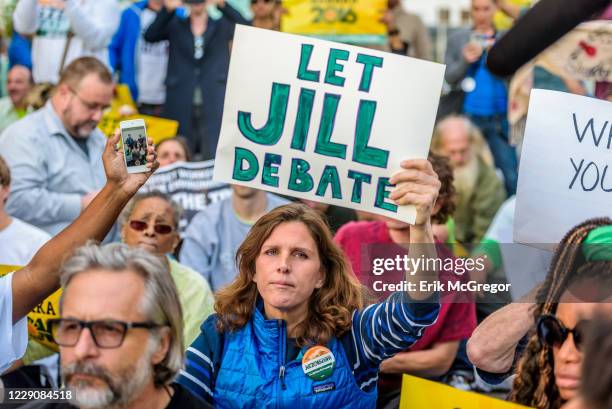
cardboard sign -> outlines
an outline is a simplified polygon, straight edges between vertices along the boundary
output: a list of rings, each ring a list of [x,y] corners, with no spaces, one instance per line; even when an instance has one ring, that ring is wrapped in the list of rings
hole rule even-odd
[[[366,211],[413,223],[416,214],[413,206],[398,207],[388,199],[391,187],[388,180],[404,159],[427,158],[444,72],[444,65],[357,47],[248,27],[238,25],[233,44],[221,133],[216,155],[215,180],[253,187],[277,193]]]
[[[612,102],[549,90],[532,90],[520,164],[513,240],[549,250],[574,226],[590,218],[612,216]]]
[[[525,409],[526,407],[521,405],[515,404],[472,392],[467,392],[442,384],[408,375],[404,375],[402,383],[401,397],[399,409],[420,409],[425,408],[448,409],[470,409],[474,408],[483,409]]]
[[[329,0],[324,2],[317,0],[283,0],[282,5],[286,12],[281,17],[281,31],[291,33],[316,37],[329,40],[356,44],[383,45],[387,40],[387,28],[381,20],[387,10],[387,0],[355,0],[348,2],[344,0]]]
[[[214,160],[202,162],[178,162],[157,170],[140,190],[140,193],[158,191],[167,194],[176,202],[181,205],[183,212],[179,225],[180,232],[184,232],[192,218],[200,211],[210,204],[231,196],[231,188],[226,184],[212,180]]]
[[[544,61],[561,69],[568,77],[591,81],[612,82],[612,23],[608,21],[594,21],[581,24],[566,35],[543,53],[542,57]]]
[[[48,329],[47,320],[51,318],[59,318],[59,301],[62,290],[58,290],[43,301],[30,312],[27,317],[29,338],[57,352],[59,349],[58,345],[54,342]],[[0,277],[20,269],[22,267],[16,266],[0,265]]]

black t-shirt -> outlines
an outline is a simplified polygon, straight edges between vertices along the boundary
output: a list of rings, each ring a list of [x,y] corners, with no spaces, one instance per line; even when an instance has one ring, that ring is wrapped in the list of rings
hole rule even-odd
[[[174,393],[169,403],[165,409],[211,409],[214,407],[203,401],[194,395],[182,386],[174,382],[172,386]],[[53,403],[40,401],[30,403],[22,407],[22,409],[75,409],[76,407],[68,403]]]

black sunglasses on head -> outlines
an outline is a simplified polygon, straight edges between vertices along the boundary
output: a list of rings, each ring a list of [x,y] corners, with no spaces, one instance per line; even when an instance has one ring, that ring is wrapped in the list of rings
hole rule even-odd
[[[589,321],[587,320],[582,320],[576,324],[575,328],[571,329],[566,328],[554,315],[546,314],[539,318],[537,325],[537,330],[538,338],[541,344],[551,347],[561,347],[571,333],[573,337],[573,341],[577,349],[580,350],[584,340]]]

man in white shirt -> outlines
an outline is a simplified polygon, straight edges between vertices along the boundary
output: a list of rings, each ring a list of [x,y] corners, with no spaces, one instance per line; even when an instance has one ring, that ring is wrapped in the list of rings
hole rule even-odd
[[[114,148],[119,141],[119,133],[107,140],[103,155],[103,159],[107,182],[91,203],[76,220],[41,248],[27,266],[0,279],[0,373],[6,370],[17,359],[24,354],[27,343],[27,321],[25,317],[30,310],[60,286],[58,274],[62,261],[77,248],[90,240],[102,240],[113,225],[122,209],[148,178],[152,172],[128,174],[122,154]],[[147,167],[153,171],[158,167],[152,141],[149,140]]]
[[[10,170],[4,159],[0,155],[0,264],[17,266],[26,265],[32,258],[35,254],[51,237],[48,233],[18,219],[10,217],[5,210],[5,204],[8,199],[10,192]]]
[[[84,56],[92,56],[97,58],[108,66],[108,45],[119,24],[120,6],[116,0],[20,0],[17,4],[13,17],[15,31],[23,35],[33,35],[32,50],[32,56],[33,76],[36,83],[46,82],[57,83],[60,71],[72,61],[77,58]]]

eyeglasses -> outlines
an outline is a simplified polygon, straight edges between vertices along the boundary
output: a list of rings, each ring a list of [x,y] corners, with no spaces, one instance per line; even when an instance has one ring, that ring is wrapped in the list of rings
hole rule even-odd
[[[146,222],[137,220],[133,220],[129,222],[129,227],[136,231],[143,231],[149,228],[149,224]],[[165,235],[169,234],[175,229],[171,226],[166,224],[155,224],[153,228],[154,228],[155,233]]]
[[[568,337],[570,333],[572,334],[574,343],[577,349],[580,350],[583,342],[589,321],[587,320],[583,320],[577,323],[574,329],[567,329],[554,315],[546,314],[539,318],[537,325],[537,332],[540,343],[552,347],[561,347]]]
[[[165,326],[149,322],[127,322],[112,320],[88,321],[84,321],[73,319],[48,319],[49,330],[54,340],[58,345],[66,347],[74,347],[78,342],[83,328],[88,328],[97,347],[102,348],[117,348],[121,346],[129,329],[136,328],[152,329]]]
[[[75,95],[80,102],[88,111],[93,112],[102,111],[102,112],[109,108],[109,104],[99,104],[94,102],[90,102],[83,99],[72,87],[68,86],[68,88],[71,92],[74,96]]]
[[[275,0],[251,0],[251,4],[254,5],[252,4],[256,4],[261,1],[262,1],[267,4],[268,3],[270,3],[274,1]]]

